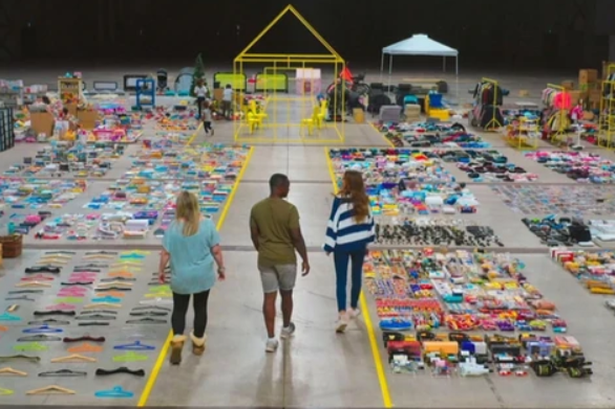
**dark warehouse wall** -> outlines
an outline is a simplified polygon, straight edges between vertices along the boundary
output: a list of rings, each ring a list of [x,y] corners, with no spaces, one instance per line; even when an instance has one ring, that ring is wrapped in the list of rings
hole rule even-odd
[[[418,33],[424,33],[459,50],[461,66],[541,67],[546,68],[591,66],[608,57],[608,33],[597,25],[604,25],[604,5],[603,0],[518,0],[514,3],[489,0],[433,0],[426,2],[405,0],[367,1],[297,0],[292,3],[340,53],[344,58],[355,62],[379,64],[381,47]],[[288,3],[276,0],[229,0],[222,2],[184,0],[1,0],[10,30],[0,59],[16,61],[82,60],[104,62],[179,60],[192,61],[196,52],[203,52],[206,59],[228,62]],[[258,50],[272,52],[294,51],[301,52],[318,52],[315,42],[295,22],[284,22],[261,43]]]

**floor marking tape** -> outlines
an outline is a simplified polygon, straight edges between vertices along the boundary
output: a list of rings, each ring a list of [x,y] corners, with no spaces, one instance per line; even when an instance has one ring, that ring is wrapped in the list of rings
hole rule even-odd
[[[157,358],[154,366],[143,391],[137,404],[137,407],[146,407],[150,395],[153,390],[167,355],[173,335],[172,331],[170,331]],[[218,220],[216,227],[219,232],[223,225],[235,196],[238,187],[244,175],[253,154],[254,147],[250,147],[249,151],[232,189],[227,199],[227,201]],[[187,144],[190,145],[195,138],[202,126],[202,123]]]
[[[377,132],[379,136],[380,136],[386,141],[387,145],[392,146],[390,147],[396,148],[396,147],[391,140],[390,140],[370,121],[368,121],[369,126],[376,132]]]
[[[372,321],[370,315],[365,295],[362,290],[360,297],[360,302],[370,345],[381,392],[384,408],[392,408],[393,406],[391,399],[389,386],[382,361],[383,362],[378,345],[377,339]],[[329,154],[329,148],[325,147],[324,149],[329,172],[335,193],[338,191],[337,180],[334,170],[333,163]]]

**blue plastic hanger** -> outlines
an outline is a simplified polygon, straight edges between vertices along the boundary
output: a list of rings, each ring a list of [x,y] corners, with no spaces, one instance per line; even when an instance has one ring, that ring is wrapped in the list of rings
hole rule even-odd
[[[27,328],[22,331],[24,333],[35,334],[56,333],[62,333],[64,329],[50,327],[46,324],[44,324],[39,327],[35,328]]]
[[[124,390],[121,386],[116,386],[109,390],[95,392],[95,397],[102,398],[132,398],[134,395],[134,393],[129,391]]]
[[[5,312],[1,314],[0,315],[0,321],[21,321],[21,318],[15,315]]]
[[[94,303],[120,303],[122,300],[119,298],[114,297],[110,296],[106,296],[104,297],[94,298],[91,300],[93,304]]]
[[[155,347],[150,345],[143,344],[138,340],[134,342],[129,344],[118,345],[114,346],[114,349],[119,350],[155,350]]]

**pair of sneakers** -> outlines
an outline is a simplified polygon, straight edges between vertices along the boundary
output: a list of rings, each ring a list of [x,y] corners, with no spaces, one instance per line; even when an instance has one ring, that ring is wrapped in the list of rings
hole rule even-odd
[[[283,327],[280,334],[280,338],[284,340],[290,338],[294,334],[295,330],[295,325],[292,321],[287,327]],[[266,353],[272,353],[276,351],[279,345],[279,341],[275,338],[269,338],[266,343]]]
[[[336,333],[344,333],[348,325],[350,320],[357,318],[361,314],[361,310],[357,308],[350,308],[349,310],[340,313],[338,320],[336,324]]]

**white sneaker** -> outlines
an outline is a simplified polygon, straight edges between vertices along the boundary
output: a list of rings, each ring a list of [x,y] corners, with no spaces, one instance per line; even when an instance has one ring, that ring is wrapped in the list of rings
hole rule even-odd
[[[348,325],[348,317],[346,313],[340,313],[340,315],[336,324],[336,332],[339,333],[344,333]]]
[[[296,328],[294,323],[291,322],[288,327],[283,327],[281,331],[280,338],[283,339],[287,339],[291,337],[294,333]]]
[[[349,309],[348,314],[351,319],[355,319],[359,317],[361,314],[361,310],[358,308],[354,309],[350,308],[352,309]]]
[[[279,343],[277,339],[273,338],[274,339],[268,339],[266,343],[266,352],[269,353],[275,353],[279,345]]]

